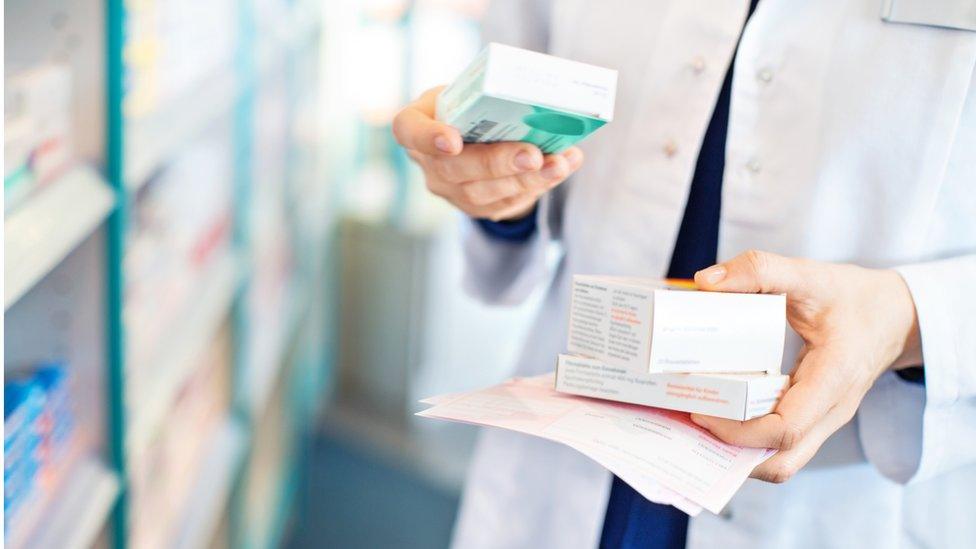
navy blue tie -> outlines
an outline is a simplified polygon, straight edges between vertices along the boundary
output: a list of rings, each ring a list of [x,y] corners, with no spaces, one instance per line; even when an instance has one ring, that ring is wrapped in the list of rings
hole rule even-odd
[[[668,278],[692,278],[695,272],[716,263],[726,140],[734,59],[727,72],[700,150],[683,217],[667,274]],[[614,477],[604,521],[600,547],[610,549],[681,549],[686,546],[688,515],[673,507],[650,502],[618,478]],[[749,15],[753,13],[758,0],[751,0]]]

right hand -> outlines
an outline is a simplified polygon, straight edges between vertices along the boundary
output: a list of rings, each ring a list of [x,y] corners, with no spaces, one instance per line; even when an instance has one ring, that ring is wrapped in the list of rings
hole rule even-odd
[[[434,194],[440,196],[471,217],[489,219],[495,221],[518,219],[530,213],[541,195],[560,184],[583,164],[583,153],[578,147],[572,147],[560,153],[544,156],[534,144],[516,142],[505,142],[489,144],[463,144],[459,130],[434,119],[435,101],[443,87],[438,87],[427,91],[418,99],[399,112],[393,122],[393,131],[397,140],[424,172],[427,187]]]

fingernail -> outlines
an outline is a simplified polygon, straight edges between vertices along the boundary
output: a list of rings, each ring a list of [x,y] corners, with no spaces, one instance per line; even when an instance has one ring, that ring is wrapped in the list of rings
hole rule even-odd
[[[554,180],[562,178],[564,174],[561,168],[555,162],[544,167],[540,172],[543,178],[551,180]]]
[[[572,169],[575,169],[579,164],[581,160],[581,154],[579,150],[575,148],[572,148],[563,155],[566,159]]]
[[[702,271],[701,271],[705,281],[711,284],[716,284],[726,277],[727,271],[725,267],[721,265],[715,265]]]
[[[532,154],[527,151],[521,151],[515,156],[514,163],[517,169],[524,171],[528,171],[536,169],[536,162]]]
[[[449,139],[443,135],[439,135],[434,138],[434,144],[437,149],[445,153],[449,153],[453,152],[453,147]]]

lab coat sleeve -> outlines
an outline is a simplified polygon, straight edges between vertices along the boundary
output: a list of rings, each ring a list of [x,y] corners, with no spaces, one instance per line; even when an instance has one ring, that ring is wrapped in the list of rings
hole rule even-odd
[[[542,197],[537,211],[537,230],[527,241],[520,243],[511,242],[491,237],[470,219],[464,220],[464,288],[472,296],[486,303],[497,304],[518,304],[528,297],[539,284],[548,279],[550,263],[547,259],[561,235],[563,205],[567,187],[571,182],[567,181]]]
[[[901,483],[923,480],[968,464],[976,464],[976,282],[976,254],[905,266],[896,268],[908,285],[916,306],[921,336],[925,378],[925,385],[903,382],[893,371],[884,374],[863,400],[857,417],[861,441],[866,456],[886,477]]]
[[[546,255],[558,237],[564,184],[543,197],[539,203],[537,230],[528,241],[520,243],[508,242],[491,237],[468,218],[463,223],[465,252],[464,287],[469,294],[483,302],[495,304],[517,304],[526,298],[548,275]],[[539,51],[547,51],[549,36],[550,0],[491,0],[482,22],[484,40],[498,42]]]
[[[482,20],[482,35],[485,42],[496,42],[538,51],[548,50],[550,15],[550,0],[491,0]]]

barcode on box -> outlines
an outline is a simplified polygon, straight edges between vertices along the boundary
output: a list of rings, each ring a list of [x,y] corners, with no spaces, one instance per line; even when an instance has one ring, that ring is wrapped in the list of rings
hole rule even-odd
[[[463,136],[463,141],[468,142],[477,142],[481,140],[485,134],[492,130],[497,124],[497,122],[489,120],[481,120],[470,130]]]

